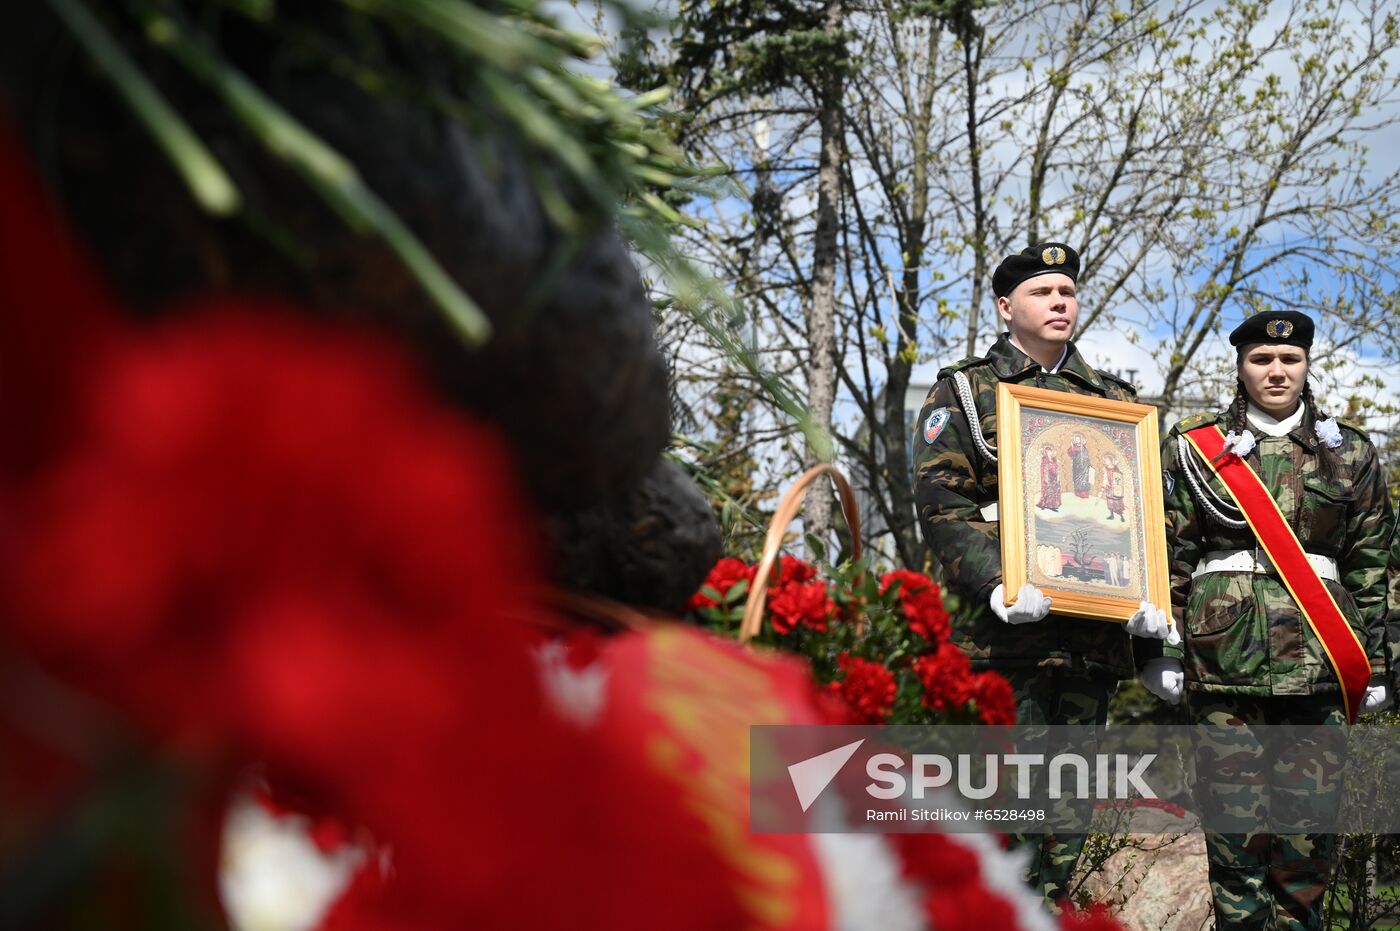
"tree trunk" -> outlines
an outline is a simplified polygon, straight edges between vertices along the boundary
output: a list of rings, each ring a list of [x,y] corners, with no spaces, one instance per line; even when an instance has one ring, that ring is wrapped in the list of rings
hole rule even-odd
[[[911,134],[911,167],[908,215],[900,230],[905,265],[901,282],[895,291],[897,323],[896,350],[890,362],[883,401],[882,441],[883,453],[882,478],[894,517],[890,530],[899,564],[912,569],[922,568],[924,553],[915,511],[909,453],[910,429],[905,420],[905,399],[918,349],[920,270],[925,261],[930,188],[928,167],[930,126],[937,83],[929,77],[921,84]],[[936,60],[938,31],[931,28],[928,61]]]
[[[817,217],[813,257],[813,291],[808,323],[810,354],[807,403],[812,420],[820,429],[830,432],[836,381],[836,273],[839,257],[837,212],[841,182],[842,124],[841,101],[844,83],[840,64],[833,62],[823,79],[819,99],[820,148],[817,199]],[[833,496],[828,486],[807,497],[804,521],[807,531],[825,542],[831,529]],[[844,14],[842,0],[832,0],[827,12],[826,31],[833,37],[841,32]],[[805,463],[809,467],[819,462],[819,453],[808,440]]]
[[[987,265],[988,213],[982,188],[981,161],[981,149],[978,137],[978,105],[977,94],[980,77],[981,31],[969,25],[960,30],[959,39],[963,44],[969,167],[971,172],[971,209],[973,216],[972,245],[974,253],[974,264],[967,321],[965,353],[970,356],[976,352]]]

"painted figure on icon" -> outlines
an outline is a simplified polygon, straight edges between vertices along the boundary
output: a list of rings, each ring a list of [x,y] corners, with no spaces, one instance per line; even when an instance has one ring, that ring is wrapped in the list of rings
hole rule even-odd
[[[1116,517],[1120,521],[1126,523],[1124,500],[1124,478],[1116,456],[1110,453],[1105,454],[1103,496],[1107,506],[1107,512],[1106,519],[1111,520]]]
[[[1067,450],[1071,463],[1071,477],[1075,495],[1079,498],[1089,498],[1092,479],[1092,463],[1090,451],[1085,444],[1082,434],[1076,433],[1072,437],[1072,441]]]
[[[1035,507],[1057,513],[1062,503],[1062,492],[1060,482],[1060,473],[1059,462],[1052,447],[1047,445],[1042,447],[1042,458],[1040,464],[1040,476],[1041,496]]]

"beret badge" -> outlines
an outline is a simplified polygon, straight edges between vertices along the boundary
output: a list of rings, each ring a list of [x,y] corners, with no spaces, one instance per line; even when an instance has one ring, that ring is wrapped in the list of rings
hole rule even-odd
[[[1265,331],[1270,338],[1285,339],[1291,336],[1294,326],[1291,321],[1281,320],[1271,320],[1265,327]]]
[[[1060,265],[1065,263],[1067,258],[1067,253],[1063,248],[1056,246],[1050,246],[1043,250],[1041,256],[1042,262],[1046,265]]]

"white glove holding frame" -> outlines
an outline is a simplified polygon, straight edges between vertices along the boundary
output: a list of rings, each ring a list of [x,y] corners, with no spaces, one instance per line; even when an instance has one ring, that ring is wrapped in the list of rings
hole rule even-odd
[[[1165,610],[1157,608],[1149,602],[1144,600],[1140,604],[1139,608],[1125,624],[1125,628],[1129,634],[1143,638],[1164,640],[1167,645],[1174,646],[1181,644],[1181,638],[1179,633],[1171,622]]]
[[[1042,620],[1049,613],[1053,600],[1029,582],[1021,587],[1013,604],[1005,605],[1004,584],[997,584],[990,597],[990,607],[1000,619],[1010,624],[1019,624],[1030,623]]]

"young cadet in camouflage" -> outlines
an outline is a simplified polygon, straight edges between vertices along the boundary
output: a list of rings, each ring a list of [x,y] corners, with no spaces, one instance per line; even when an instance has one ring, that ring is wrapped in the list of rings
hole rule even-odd
[[[1095,371],[1079,354],[1071,340],[1078,309],[1075,288],[1080,258],[1068,245],[1052,242],[1030,247],[1000,263],[992,279],[999,313],[1009,327],[984,356],[965,359],[942,370],[920,413],[914,444],[914,495],[921,526],[935,558],[941,563],[944,583],[976,609],[956,621],[951,641],[968,655],[975,669],[996,669],[1008,678],[1016,695],[1018,725],[1103,724],[1116,682],[1134,671],[1129,631],[1159,637],[1168,635],[1165,612],[1144,604],[1127,629],[1121,624],[1049,614],[1051,599],[1027,584],[1012,605],[1004,605],[997,511],[998,497],[996,387],[1002,381],[1122,401],[1136,400],[1135,388],[1120,379]],[[1026,878],[1050,900],[1066,895],[1085,837],[1045,835]]]
[[[1143,683],[1162,699],[1176,703],[1184,690],[1190,719],[1212,727],[1198,729],[1198,799],[1203,809],[1238,814],[1242,833],[1208,833],[1207,850],[1217,927],[1321,929],[1321,907],[1333,844],[1332,835],[1290,832],[1304,800],[1316,814],[1334,810],[1339,800],[1340,746],[1275,745],[1259,725],[1343,725],[1346,719],[1338,678],[1322,646],[1280,577],[1256,559],[1257,540],[1223,484],[1182,435],[1213,422],[1268,489],[1371,659],[1373,678],[1361,710],[1375,710],[1385,705],[1387,575],[1394,520],[1376,450],[1357,426],[1324,418],[1305,383],[1314,324],[1304,313],[1284,312],[1253,316],[1230,335],[1239,353],[1237,398],[1226,412],[1190,416],[1171,429],[1162,449],[1173,612],[1186,637],[1179,646],[1155,645],[1162,655],[1143,662]],[[1265,820],[1276,833],[1258,831]]]

